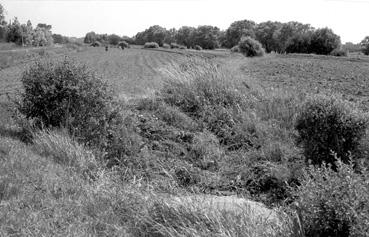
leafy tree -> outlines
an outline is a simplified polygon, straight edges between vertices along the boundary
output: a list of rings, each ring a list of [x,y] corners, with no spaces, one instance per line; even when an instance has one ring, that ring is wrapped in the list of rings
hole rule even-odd
[[[200,46],[204,49],[210,49],[219,48],[218,37],[220,31],[218,27],[217,27],[206,25],[202,26],[199,26],[194,33],[194,42],[195,44]]]
[[[85,43],[89,44],[94,43],[97,39],[97,37],[96,33],[92,31],[93,32],[89,32],[85,35],[84,42]]]
[[[369,55],[369,36],[367,36],[360,42],[362,43],[360,43],[362,47],[362,51],[365,55]]]
[[[158,25],[154,25],[145,30],[145,31],[137,33],[136,38],[136,43],[141,45],[147,42],[155,42],[160,46],[162,46],[163,45],[168,34],[166,29]]]
[[[177,31],[175,28],[173,28],[169,29],[167,32],[166,30],[166,35],[164,41],[165,43],[169,44],[176,41],[176,37]]]
[[[287,23],[282,23],[282,25],[275,34],[275,38],[278,43],[278,53],[282,53],[286,52],[288,45],[293,38],[295,38],[294,40],[298,39],[299,37],[296,38],[297,35],[301,36],[302,35],[312,31],[314,29],[308,24],[304,24],[297,22],[292,21]]]
[[[287,41],[286,46],[285,52],[288,53],[310,53],[311,36],[313,32],[308,32],[304,33],[298,33],[293,36]]]
[[[252,38],[255,38],[255,34],[254,29],[256,27],[256,23],[253,21],[246,20],[242,20],[240,21],[236,21],[232,23],[226,31],[226,47],[231,48],[239,43],[240,39],[244,36],[248,36]]]
[[[256,38],[263,46],[268,53],[272,51],[276,51],[276,52],[280,51],[279,44],[277,37],[277,35],[279,31],[282,26],[282,23],[278,22],[267,21],[259,24],[256,26],[255,31]]]
[[[328,54],[341,45],[341,41],[339,36],[334,33],[331,29],[327,28],[324,28],[314,31],[311,38],[310,50],[312,53],[321,54],[327,55]]]
[[[177,43],[181,45],[185,45],[187,47],[192,47],[196,44],[194,44],[194,38],[193,40],[194,32],[197,30],[193,27],[185,26],[182,26],[177,32],[176,36],[175,37]]]
[[[118,43],[122,40],[120,36],[113,34],[108,36],[108,40],[109,44],[114,45],[118,45]]]
[[[7,34],[7,41],[9,42],[13,42],[20,45],[22,44],[22,41],[23,33],[21,25],[18,20],[17,17],[15,17],[12,23],[8,25]]]
[[[47,46],[52,44],[53,43],[53,39],[51,29],[51,25],[42,24],[38,24],[35,30],[34,29],[33,40],[33,45],[36,46]]]
[[[5,20],[5,9],[0,3],[0,24],[1,26],[5,26],[7,24]]]

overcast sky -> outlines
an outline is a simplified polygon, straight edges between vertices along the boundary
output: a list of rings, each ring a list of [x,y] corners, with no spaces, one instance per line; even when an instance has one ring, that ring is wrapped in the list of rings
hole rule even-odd
[[[327,26],[333,29],[336,34],[340,35],[343,42],[360,42],[369,32],[369,0],[148,0],[82,1],[63,0],[53,1],[40,1],[30,0],[26,1],[6,0],[0,0],[7,12],[7,20],[17,16],[21,23],[25,23],[29,19],[35,25],[42,23],[52,24],[52,32],[70,36],[83,37],[88,31],[94,31],[98,33],[103,33],[133,36],[138,32],[144,30],[150,26],[157,24],[167,28],[178,27],[185,25],[191,26],[206,25],[215,25],[222,29],[226,29],[233,22],[237,20],[249,19],[258,23],[269,20],[282,22],[297,21],[304,23],[308,23],[317,28]]]

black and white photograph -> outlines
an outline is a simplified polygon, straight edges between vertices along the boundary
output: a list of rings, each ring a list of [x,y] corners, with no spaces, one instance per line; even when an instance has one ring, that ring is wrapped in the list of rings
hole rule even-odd
[[[369,237],[369,0],[0,0],[0,237],[294,237]]]

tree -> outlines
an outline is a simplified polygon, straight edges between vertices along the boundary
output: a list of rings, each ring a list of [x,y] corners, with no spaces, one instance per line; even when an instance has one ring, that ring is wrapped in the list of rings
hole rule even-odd
[[[5,9],[0,3],[0,25],[2,26],[6,26],[7,22],[6,24],[5,17]]]
[[[282,23],[278,22],[267,21],[259,24],[256,26],[255,31],[256,38],[263,46],[268,53],[272,51],[276,51],[276,52],[280,51],[279,44],[277,37],[277,35],[279,31],[282,26]]]
[[[236,21],[232,23],[226,31],[226,45],[228,48],[232,48],[233,46],[237,45],[242,37],[244,37],[248,36],[252,38],[255,38],[255,34],[254,29],[256,25],[255,21],[243,20],[241,21]]]
[[[369,55],[369,36],[366,36],[361,42],[362,51],[365,55]]]
[[[122,40],[120,36],[113,34],[108,36],[108,40],[109,44],[114,45],[118,45],[118,43]]]
[[[96,33],[92,31],[93,32],[90,32],[86,33],[84,40],[84,43],[89,44],[94,43],[97,39]]]
[[[184,45],[187,47],[193,47],[195,46],[193,37],[196,30],[194,27],[184,26],[182,26],[177,32],[175,39],[178,44]]]
[[[195,45],[199,45],[200,46],[204,49],[212,49],[217,48],[219,47],[218,36],[220,31],[218,27],[217,27],[206,25],[202,26],[199,26],[194,33],[194,37],[193,37]]]
[[[22,41],[23,33],[22,28],[17,18],[18,17],[15,17],[12,23],[8,25],[7,33],[6,38],[7,36],[7,42],[13,42],[19,45],[23,44],[22,43]]]
[[[318,54],[322,54],[327,55],[335,49],[339,47],[341,45],[341,41],[339,36],[334,33],[331,29],[327,28],[323,28],[317,30],[312,34],[310,48],[310,52]]]
[[[42,24],[38,24],[35,30],[34,29],[33,40],[33,45],[36,46],[48,46],[52,44],[53,44],[53,39],[51,29],[51,25]]]
[[[295,40],[299,38],[304,38],[300,36],[303,35],[307,33],[312,31],[314,29],[308,24],[304,24],[297,22],[292,21],[287,23],[282,23],[281,27],[275,33],[275,38],[277,42],[278,46],[278,53],[282,53],[286,52],[286,50],[291,40]],[[299,37],[295,36],[299,35]]]
[[[141,45],[147,42],[155,42],[161,46],[164,44],[165,40],[168,35],[168,33],[166,29],[158,25],[154,25],[145,30],[145,31],[137,33],[136,36],[136,43]]]

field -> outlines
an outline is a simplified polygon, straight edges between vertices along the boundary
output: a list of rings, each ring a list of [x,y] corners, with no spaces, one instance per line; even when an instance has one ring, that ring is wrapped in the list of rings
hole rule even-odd
[[[301,148],[295,145],[296,132],[293,128],[297,110],[307,95],[339,93],[347,100],[357,103],[366,113],[369,108],[369,58],[361,56],[339,57],[294,54],[288,55],[271,54],[258,58],[246,58],[242,55],[224,50],[207,51],[146,49],[137,46],[123,50],[111,47],[107,53],[104,48],[80,47],[63,47],[40,50],[16,50],[2,46],[6,51],[0,52],[0,143],[0,167],[0,236],[161,236],[215,236],[219,237],[248,236],[287,236],[294,237],[303,236],[299,217],[292,207],[292,196],[289,190],[300,179],[303,160]],[[22,92],[21,75],[37,59],[62,60],[66,55],[76,62],[85,64],[111,86],[116,93],[122,106],[125,128],[115,145],[122,154],[122,167],[108,169],[100,158],[102,152],[78,143],[64,129],[33,131],[33,143],[21,142],[24,128],[19,126],[19,121],[14,121],[8,108],[12,108],[7,95],[14,98]],[[188,112],[186,104],[195,105]]]

